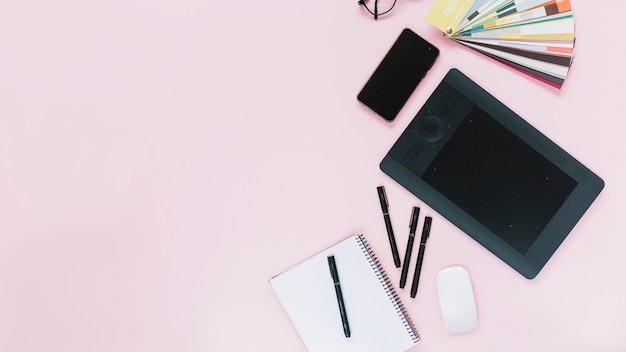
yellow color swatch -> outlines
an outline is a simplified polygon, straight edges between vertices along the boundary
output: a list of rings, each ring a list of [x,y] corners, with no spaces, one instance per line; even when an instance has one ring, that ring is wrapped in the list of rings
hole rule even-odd
[[[447,35],[455,33],[460,22],[464,19],[464,15],[466,14],[473,2],[472,0],[437,0],[426,17],[427,21],[428,21]]]

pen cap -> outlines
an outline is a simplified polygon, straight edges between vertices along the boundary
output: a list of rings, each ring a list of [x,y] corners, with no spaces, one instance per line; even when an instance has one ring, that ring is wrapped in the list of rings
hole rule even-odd
[[[334,280],[332,281],[336,283],[339,281],[336,266],[335,259],[333,255],[327,257],[329,267],[332,279]]]
[[[377,187],[378,195],[379,199],[383,213],[387,213],[388,211],[388,203],[384,186],[379,186]]]
[[[432,217],[426,216],[424,222],[424,224],[421,238],[421,242],[424,243],[429,237],[431,226],[432,221]]]
[[[409,223],[410,230],[410,234],[415,234],[415,233],[417,226],[419,216],[420,208],[415,206],[414,206],[412,210],[410,224]]]

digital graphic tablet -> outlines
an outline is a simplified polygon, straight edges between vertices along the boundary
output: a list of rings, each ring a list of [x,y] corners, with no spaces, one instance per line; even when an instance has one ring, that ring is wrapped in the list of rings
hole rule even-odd
[[[604,187],[604,181],[458,70],[451,69],[381,162],[380,169],[525,277],[531,279],[537,275]]]

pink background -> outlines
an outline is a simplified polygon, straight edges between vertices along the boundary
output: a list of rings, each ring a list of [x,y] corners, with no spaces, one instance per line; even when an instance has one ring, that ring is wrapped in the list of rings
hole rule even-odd
[[[448,40],[423,19],[434,0],[400,0],[388,17],[375,22],[355,1],[257,1],[137,0],[123,1],[4,1],[0,10],[0,351],[301,351],[305,350],[267,283],[272,276],[350,234],[365,233],[395,284],[401,274],[393,266],[375,187],[385,184],[401,254],[405,248],[410,207],[415,204],[434,219],[417,299],[411,299],[407,291],[399,292],[423,339],[412,351],[626,351],[626,237],[624,229],[626,190],[624,87],[622,28],[626,4],[621,1],[574,1],[577,29],[576,56],[569,76],[561,91],[519,73]],[[604,179],[607,187],[537,278],[527,281],[378,170],[378,163],[449,69],[456,66]],[[383,121],[358,104],[355,96],[404,26],[412,29],[442,49],[440,58],[393,123]],[[479,317],[478,329],[462,336],[449,335],[442,324],[434,280],[439,269],[454,264],[465,265],[473,281]]]

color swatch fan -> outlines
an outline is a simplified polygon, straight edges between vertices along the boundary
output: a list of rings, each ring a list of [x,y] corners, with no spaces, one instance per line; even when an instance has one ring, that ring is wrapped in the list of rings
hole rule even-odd
[[[448,37],[479,52],[558,88],[563,85],[573,59],[575,36],[574,18],[570,0],[449,0],[436,0],[426,18],[431,23],[441,30]]]

